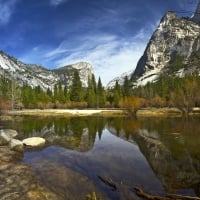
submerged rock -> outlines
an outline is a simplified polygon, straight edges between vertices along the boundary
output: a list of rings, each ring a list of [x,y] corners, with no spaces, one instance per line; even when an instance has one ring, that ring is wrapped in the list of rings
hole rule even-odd
[[[0,146],[0,199],[3,200],[18,200],[16,199],[25,200],[64,200],[63,198],[49,190],[47,187],[43,186],[41,182],[38,179],[36,175],[33,171],[28,165],[20,163],[23,157],[23,153],[21,152],[11,150],[8,146]],[[15,143],[15,139],[14,141],[10,140]]]
[[[40,137],[33,137],[25,139],[21,142],[24,144],[29,147],[40,147],[44,145],[45,143],[45,139]]]

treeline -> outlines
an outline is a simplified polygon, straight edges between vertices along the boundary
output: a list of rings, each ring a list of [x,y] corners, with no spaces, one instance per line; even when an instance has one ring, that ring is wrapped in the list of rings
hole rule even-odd
[[[88,88],[83,88],[78,71],[75,71],[71,86],[64,86],[60,83],[54,86],[53,91],[47,88],[47,91],[43,91],[40,86],[33,88],[27,85],[20,87],[17,80],[9,80],[4,77],[1,77],[0,82],[0,110],[5,109],[40,108],[38,109],[57,108],[123,108],[128,109],[131,113],[135,113],[142,107],[177,107],[184,113],[188,113],[194,107],[200,107],[200,77],[197,75],[192,75],[181,78],[173,76],[161,76],[158,82],[152,83],[132,89],[132,83],[126,76],[122,87],[116,80],[115,86],[111,89],[105,90],[99,77],[97,83],[94,76],[88,80]]]
[[[149,83],[145,86],[136,88],[133,91],[133,96],[142,99],[142,103],[141,101],[142,106],[159,107],[176,107],[180,109],[184,114],[186,114],[191,111],[193,107],[200,107],[200,77],[197,75],[189,75],[182,78],[181,78],[173,76],[162,76],[157,82],[153,83]]]
[[[0,77],[0,110],[17,109],[21,109],[26,108],[30,109],[37,108],[41,109],[54,108],[96,108],[113,107],[112,102],[109,102],[107,96],[107,92],[103,86],[100,77],[96,83],[94,74],[91,79],[88,79],[88,88],[83,88],[78,71],[75,71],[73,77],[71,86],[64,86],[61,82],[54,86],[53,90],[49,88],[45,91],[39,86],[33,88],[27,84],[20,87],[17,80],[10,80],[4,77]]]

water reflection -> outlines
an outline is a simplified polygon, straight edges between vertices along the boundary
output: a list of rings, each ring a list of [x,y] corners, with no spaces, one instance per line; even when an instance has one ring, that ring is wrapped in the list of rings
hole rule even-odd
[[[136,121],[136,125],[132,127],[133,132],[131,133],[126,131],[126,128],[122,122],[120,132],[118,127],[114,132],[112,126],[108,129],[115,135],[128,139],[127,140],[136,142],[144,156],[145,156],[154,172],[161,182],[167,193],[175,193],[183,191],[189,192],[183,189],[192,189],[195,191],[196,195],[200,196],[200,151],[199,147],[200,143],[200,126],[198,118],[195,118],[186,120],[182,119],[145,119],[138,121]],[[137,126],[141,126],[138,129]],[[126,134],[126,137],[123,136]]]
[[[90,150],[93,146],[97,132],[100,139],[107,120],[103,118],[53,118],[55,119],[49,118],[43,118],[23,117],[13,121],[5,123],[4,126],[7,127],[12,128],[17,130],[19,134],[19,139],[24,139],[24,138],[36,136],[45,138],[48,146],[55,145],[79,151],[86,151]]]
[[[102,174],[110,176],[119,182],[122,180],[125,182],[124,187],[127,193],[117,197],[113,194],[107,191],[105,192],[110,198],[127,199],[127,194],[130,195],[131,188],[135,185],[139,185],[150,192],[163,194],[163,189],[168,193],[194,194],[200,196],[200,127],[199,118],[188,119],[187,121],[178,118],[162,119],[140,119],[138,120],[130,118],[73,118],[69,119],[51,118],[36,118],[24,117],[14,121],[5,123],[4,127],[17,129],[20,134],[19,138],[35,136],[46,137],[48,148],[42,150],[41,154],[37,153],[30,153],[25,155],[25,161],[29,163],[37,169],[38,173],[40,172],[41,176],[47,177],[48,173],[44,171],[44,166],[48,163],[65,169],[72,170],[79,174],[81,174],[93,181],[100,190],[106,190],[99,182],[96,176]],[[49,184],[54,186],[52,178]]]

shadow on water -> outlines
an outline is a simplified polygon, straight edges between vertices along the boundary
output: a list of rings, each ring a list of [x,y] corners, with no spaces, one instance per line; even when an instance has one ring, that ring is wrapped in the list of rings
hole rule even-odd
[[[23,162],[30,164],[37,173],[43,183],[49,188],[63,197],[63,199],[76,199],[81,198],[90,192],[95,191],[105,199],[137,199],[134,194],[133,187],[137,185],[141,187],[148,192],[161,195],[165,193],[176,193],[200,196],[200,129],[199,118],[185,120],[180,118],[159,119],[155,118],[138,119],[126,118],[68,118],[44,118],[22,117],[9,122],[3,123],[4,127],[13,128],[19,132],[19,138],[22,139],[28,137],[37,136],[44,137],[48,143],[45,148],[36,152],[26,152],[24,158]],[[110,177],[119,187],[118,191],[113,191],[98,179],[98,175]]]

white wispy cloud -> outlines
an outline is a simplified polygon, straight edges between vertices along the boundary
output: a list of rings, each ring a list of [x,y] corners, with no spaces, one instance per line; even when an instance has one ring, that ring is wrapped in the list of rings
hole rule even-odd
[[[149,35],[145,35],[141,29],[134,37],[125,39],[117,36],[111,35],[93,35],[81,38],[75,46],[71,46],[70,42],[74,43],[73,41],[69,41],[65,40],[55,49],[45,54],[46,59],[54,61],[56,66],[63,66],[81,61],[86,61],[92,64],[97,77],[100,76],[104,84],[106,84],[112,79],[127,71],[134,70],[135,67],[141,55],[143,54]]]
[[[4,1],[6,0],[0,0],[0,24],[7,24],[9,21],[11,17],[14,12],[16,4],[19,0],[10,0]]]
[[[70,0],[50,0],[50,3],[52,6],[56,6],[68,1]]]

